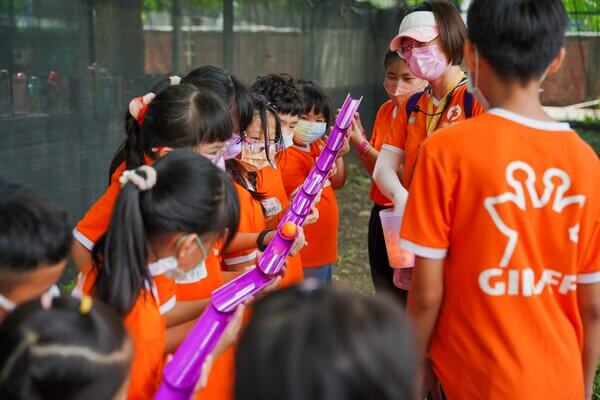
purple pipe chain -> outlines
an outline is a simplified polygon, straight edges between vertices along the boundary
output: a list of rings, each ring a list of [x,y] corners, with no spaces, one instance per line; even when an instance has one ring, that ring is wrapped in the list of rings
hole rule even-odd
[[[154,399],[159,400],[189,400],[199,378],[204,361],[214,349],[227,326],[237,306],[269,285],[280,272],[292,247],[295,237],[286,237],[283,232],[283,225],[287,222],[291,222],[298,226],[302,226],[317,195],[324,185],[347,136],[347,131],[362,99],[355,100],[348,95],[343,104],[325,146],[316,162],[280,223],[275,236],[257,262],[257,267],[247,272],[214,291],[210,303],[178,349],[169,364],[164,368],[162,384]]]

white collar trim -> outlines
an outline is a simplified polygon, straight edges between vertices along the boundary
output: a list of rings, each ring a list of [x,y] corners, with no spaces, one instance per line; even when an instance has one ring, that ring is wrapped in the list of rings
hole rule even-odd
[[[522,125],[532,128],[542,130],[559,132],[567,131],[571,131],[571,126],[567,123],[555,122],[543,121],[539,120],[531,119],[501,108],[493,108],[487,112],[502,118],[507,119]]]

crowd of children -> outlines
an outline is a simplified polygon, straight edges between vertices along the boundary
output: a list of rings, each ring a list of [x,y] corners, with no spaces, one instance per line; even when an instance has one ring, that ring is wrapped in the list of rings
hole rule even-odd
[[[545,77],[557,71],[565,56],[563,44],[568,18],[561,0],[472,0],[466,26],[454,5],[447,0],[428,0],[408,11],[384,59],[384,87],[389,99],[378,111],[369,140],[358,113],[354,115],[348,137],[315,204],[296,237],[282,274],[264,297],[240,308],[204,366],[193,399],[399,400],[424,398],[475,399],[590,399],[600,348],[600,170],[597,155],[565,124],[552,121],[540,106],[539,89]],[[283,74],[262,75],[249,87],[219,67],[202,66],[181,77],[168,77],[129,104],[123,123],[126,138],[111,161],[107,188],[72,230],[66,212],[19,183],[0,178],[0,399],[152,399],[162,381],[162,369],[208,304],[212,291],[251,268],[275,236],[275,230],[322,151],[335,115],[329,96],[317,83]],[[343,187],[346,179],[344,157],[353,145],[374,181],[369,195],[373,202],[367,247],[376,297],[332,288],[333,267],[337,260],[339,214],[335,191]],[[388,209],[404,217],[399,240],[404,252],[415,255],[414,268],[390,269],[379,212]],[[79,272],[73,293],[61,293],[56,285],[70,256]]]

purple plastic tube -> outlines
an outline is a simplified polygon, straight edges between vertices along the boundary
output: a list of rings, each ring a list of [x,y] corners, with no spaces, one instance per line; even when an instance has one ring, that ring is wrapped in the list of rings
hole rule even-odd
[[[237,306],[269,285],[282,270],[296,236],[286,236],[285,223],[292,223],[296,226],[302,226],[319,192],[324,185],[347,136],[347,131],[362,99],[355,100],[348,95],[342,106],[328,139],[316,163],[278,226],[277,233],[257,262],[257,267],[249,271],[214,291],[209,305],[178,349],[169,364],[164,368],[162,385],[155,396],[155,400],[190,400],[201,372],[202,366],[207,357],[214,349],[227,326]]]

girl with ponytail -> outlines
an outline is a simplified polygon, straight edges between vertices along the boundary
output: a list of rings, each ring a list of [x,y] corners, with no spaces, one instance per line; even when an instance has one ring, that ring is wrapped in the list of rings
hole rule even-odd
[[[151,398],[160,380],[165,352],[172,352],[184,336],[166,329],[166,321],[162,314],[175,304],[161,303],[158,287],[159,279],[176,278],[198,268],[206,272],[205,261],[215,241],[224,234],[229,222],[227,198],[233,191],[229,178],[207,159],[189,150],[174,150],[158,160],[151,166],[141,166],[134,170],[125,170],[119,179],[123,187],[117,199],[107,232],[97,243],[93,251],[94,266],[80,281],[82,291],[109,305],[122,317],[133,340],[136,351],[133,362],[128,399],[146,399]]]
[[[175,148],[190,148],[211,159],[217,164],[224,165],[222,156],[233,129],[227,106],[212,91],[199,89],[188,85],[173,85],[165,87],[159,83],[154,89],[157,93],[151,92],[142,97],[134,98],[129,106],[125,120],[127,138],[117,151],[111,163],[109,185],[106,191],[94,204],[79,222],[74,230],[75,241],[72,251],[74,262],[81,271],[87,269],[91,261],[91,251],[95,243],[106,230],[115,200],[120,190],[119,177],[124,170],[136,168],[142,165],[149,165],[158,158]],[[168,82],[177,83],[177,79],[171,78]]]

